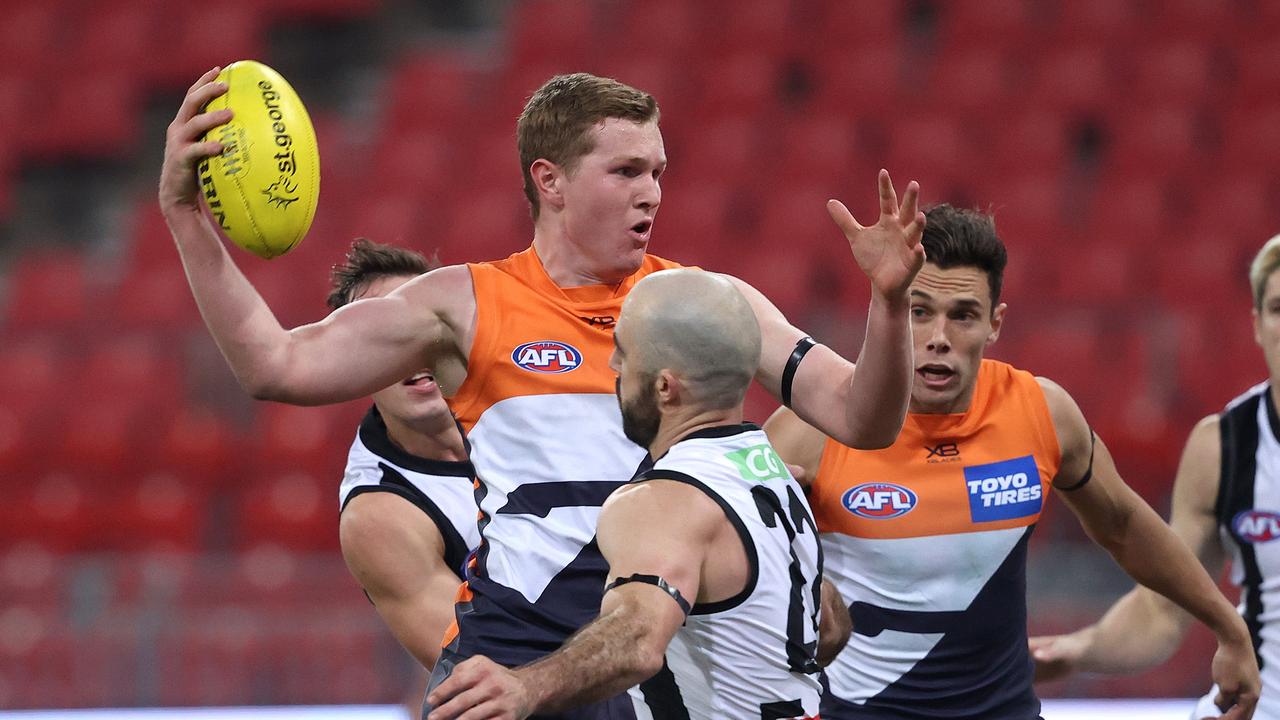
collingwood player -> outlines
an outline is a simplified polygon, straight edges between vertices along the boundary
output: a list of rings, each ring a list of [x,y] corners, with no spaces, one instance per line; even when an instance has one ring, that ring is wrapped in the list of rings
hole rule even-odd
[[[460,664],[430,696],[431,720],[465,717],[524,718],[533,713],[559,712],[628,690],[636,718],[816,718],[820,694],[818,651],[822,558],[815,527],[802,491],[758,427],[743,422],[742,402],[760,355],[760,333],[750,306],[729,281],[709,273],[684,269],[655,273],[635,285],[617,324],[613,360],[626,435],[657,459],[653,467],[616,492],[603,505],[596,538],[609,567],[600,616],[547,657],[511,671],[481,655]],[[836,652],[849,633],[848,625],[823,627],[823,642]],[[830,616],[848,618],[843,605],[825,610]]]
[[[1230,557],[1232,582],[1241,588],[1239,610],[1249,630],[1263,685],[1255,718],[1280,719],[1280,594],[1280,543],[1272,542],[1280,537],[1280,420],[1274,388],[1280,376],[1280,255],[1280,235],[1266,242],[1251,264],[1249,276],[1252,291],[1255,338],[1263,351],[1270,378],[1231,401],[1222,412],[1202,419],[1188,437],[1177,472],[1173,493],[1171,525],[1173,532],[1191,548],[1214,577],[1220,574],[1225,558]],[[1097,623],[1069,635],[1031,639],[1038,680],[1056,679],[1074,671],[1133,674],[1161,664],[1173,654],[1183,639],[1191,617],[1163,597],[1140,586],[1121,598]],[[1193,718],[1217,717],[1214,701],[1222,689],[1215,686],[1198,703]],[[1219,662],[1214,657],[1215,678]]]
[[[440,653],[440,639],[453,617],[453,600],[463,577],[463,563],[479,542],[474,495],[474,470],[468,459],[466,443],[430,371],[425,369],[372,395],[374,403],[361,423],[352,446],[340,490],[340,537],[343,554],[349,568],[399,642],[427,669],[432,669]],[[343,264],[334,267],[329,304],[332,310],[365,298],[383,297],[412,278],[433,268],[419,253],[362,239],[355,241]]]

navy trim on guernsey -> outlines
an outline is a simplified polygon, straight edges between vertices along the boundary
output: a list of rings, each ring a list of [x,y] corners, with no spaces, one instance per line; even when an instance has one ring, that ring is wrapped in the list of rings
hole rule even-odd
[[[624,578],[617,578],[605,587],[606,594],[615,588],[626,584],[637,583],[652,585],[662,590],[675,601],[685,616],[690,614],[691,606],[678,589],[660,576],[636,573]]]
[[[668,665],[664,655],[663,666],[659,672],[638,686],[647,707],[655,720],[690,720],[690,716],[673,673]]]
[[[1273,434],[1280,439],[1280,420],[1276,419],[1269,385],[1266,391],[1257,393],[1224,411],[1220,416],[1221,462],[1219,488],[1215,508],[1218,524],[1229,532],[1239,549],[1243,574],[1242,596],[1244,603],[1243,616],[1250,633],[1259,669],[1263,666],[1261,646],[1262,577],[1253,543],[1239,538],[1232,519],[1239,513],[1254,508],[1256,472],[1256,455],[1259,439],[1257,415],[1259,402],[1265,402],[1267,415]]]
[[[727,599],[708,603],[694,603],[687,614],[700,615],[722,612],[736,607],[745,601],[755,590],[759,577],[759,562],[755,543],[745,525],[734,509],[717,493],[696,478],[684,473],[667,469],[654,469],[644,473],[632,482],[643,482],[653,480],[665,480],[683,483],[696,488],[705,494],[719,505],[734,528],[743,544],[749,564],[749,573],[747,581],[742,591]],[[725,437],[742,432],[753,430],[756,426],[749,424],[733,426],[711,428],[686,436],[681,441],[697,437]]]
[[[820,714],[823,720],[1030,720],[1038,719],[1041,705],[1032,688],[1033,664],[1027,646],[1026,577],[1026,549],[1035,525],[1030,525],[966,610],[941,612],[915,612],[882,608],[856,601],[850,609],[855,634],[873,637],[886,630],[916,633],[943,633],[943,637],[912,669],[862,705],[842,701],[829,692],[824,692]],[[971,688],[958,696],[953,690],[958,687]],[[976,646],[987,650],[979,655],[972,652]]]
[[[811,337],[807,336],[798,340],[786,363],[781,380],[781,400],[783,405],[789,408],[791,407],[792,384],[799,364],[803,358],[817,343]]]

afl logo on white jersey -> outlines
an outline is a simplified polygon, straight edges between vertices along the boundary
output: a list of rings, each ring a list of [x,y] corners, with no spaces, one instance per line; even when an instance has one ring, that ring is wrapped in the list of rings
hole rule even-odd
[[[574,370],[582,364],[582,355],[579,350],[570,345],[556,341],[545,340],[522,344],[514,349],[511,357],[514,363],[523,369],[534,372],[553,374],[565,373]]]
[[[1280,538],[1280,513],[1256,509],[1239,512],[1233,519],[1232,526],[1237,537],[1248,543],[1266,543]]]
[[[872,519],[887,519],[901,516],[911,511],[917,505],[917,497],[914,492],[904,487],[889,483],[867,483],[849,489],[842,497],[842,503],[846,509],[857,516]]]

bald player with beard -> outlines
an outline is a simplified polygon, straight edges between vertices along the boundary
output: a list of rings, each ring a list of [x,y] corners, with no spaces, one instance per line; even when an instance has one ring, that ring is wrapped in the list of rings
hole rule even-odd
[[[743,422],[743,398],[760,359],[760,331],[749,303],[730,281],[711,273],[682,269],[655,273],[638,282],[625,302],[617,327],[611,366],[616,373],[625,435],[657,458],[653,467],[613,493],[602,507],[597,530],[598,545],[609,567],[600,615],[547,657],[510,670],[480,655],[463,662],[430,696],[431,720],[471,717],[522,719],[533,713],[559,712],[628,690],[637,718],[816,717],[820,695],[818,651],[822,557],[814,522],[803,492],[757,426]],[[850,632],[847,625],[823,627],[823,641],[833,656]],[[825,610],[828,616],[848,618],[843,606]]]

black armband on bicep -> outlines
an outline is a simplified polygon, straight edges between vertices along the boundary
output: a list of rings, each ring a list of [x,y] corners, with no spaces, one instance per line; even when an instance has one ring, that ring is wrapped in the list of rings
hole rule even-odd
[[[783,405],[790,408],[792,403],[791,398],[794,376],[799,364],[804,357],[817,343],[811,337],[807,336],[802,338],[796,343],[795,347],[784,368],[781,383],[781,400]]]
[[[1078,482],[1066,487],[1053,486],[1061,492],[1073,492],[1083,487],[1092,479],[1094,454],[1097,436],[1090,428],[1091,446],[1089,462],[1083,477]]]
[[[636,582],[653,585],[664,591],[677,603],[684,615],[688,616],[692,608],[690,604],[683,596],[677,588],[671,585],[660,576],[641,574],[637,573],[625,578],[618,578],[607,585],[605,589],[606,593],[619,586],[630,583]]]

